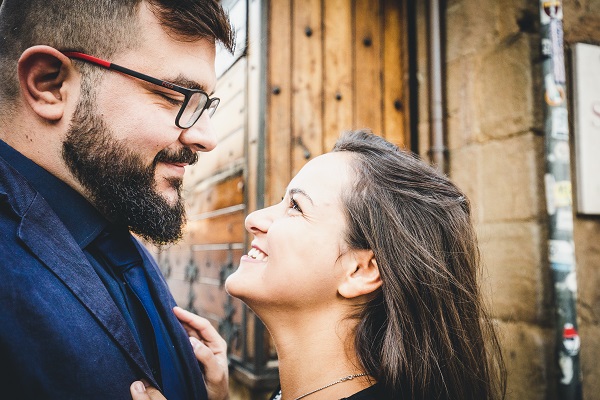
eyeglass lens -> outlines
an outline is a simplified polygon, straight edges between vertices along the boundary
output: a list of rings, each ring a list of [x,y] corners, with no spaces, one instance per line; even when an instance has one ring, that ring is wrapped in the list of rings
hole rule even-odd
[[[193,125],[197,120],[202,112],[208,100],[208,97],[202,93],[198,92],[194,92],[190,97],[180,117],[180,125],[185,127],[189,127]]]

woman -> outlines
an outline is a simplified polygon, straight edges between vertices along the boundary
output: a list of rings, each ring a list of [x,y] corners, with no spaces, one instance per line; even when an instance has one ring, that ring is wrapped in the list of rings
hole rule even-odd
[[[357,131],[344,135],[330,152],[308,162],[291,182],[281,203],[250,214],[246,220],[246,229],[254,235],[251,251],[241,259],[239,268],[226,280],[226,289],[233,296],[240,298],[259,316],[271,333],[278,353],[281,392],[272,398],[287,400],[310,399],[495,399],[504,397],[505,372],[494,329],[484,311],[476,279],[479,266],[479,255],[467,200],[456,186],[429,166],[381,138],[365,131]]]

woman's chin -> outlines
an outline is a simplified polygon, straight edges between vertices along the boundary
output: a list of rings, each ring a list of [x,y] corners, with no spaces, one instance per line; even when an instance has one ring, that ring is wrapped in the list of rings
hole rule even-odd
[[[242,275],[237,270],[229,276],[226,280],[224,286],[227,293],[231,296],[239,299],[248,304],[247,301],[248,297],[251,297],[249,291],[250,287],[248,279],[244,279]]]
[[[224,287],[226,291],[230,296],[235,297],[237,298],[238,296],[236,277],[236,271],[227,277],[224,284]]]

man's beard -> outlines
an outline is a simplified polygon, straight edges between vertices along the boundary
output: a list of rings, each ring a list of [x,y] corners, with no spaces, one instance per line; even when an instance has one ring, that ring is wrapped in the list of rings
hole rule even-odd
[[[176,203],[172,205],[156,190],[155,171],[158,162],[184,163],[193,164],[197,161],[197,154],[186,146],[177,152],[170,152],[164,149],[158,153],[151,165],[145,166],[142,158],[131,150],[127,149],[125,143],[116,140],[102,118],[94,113],[95,103],[89,96],[78,104],[69,130],[62,149],[62,156],[70,170],[87,192],[88,198],[97,209],[108,219],[114,223],[127,226],[130,230],[156,245],[164,245],[181,239],[185,218],[185,207],[181,195],[182,179],[172,178],[167,180],[177,193]]]

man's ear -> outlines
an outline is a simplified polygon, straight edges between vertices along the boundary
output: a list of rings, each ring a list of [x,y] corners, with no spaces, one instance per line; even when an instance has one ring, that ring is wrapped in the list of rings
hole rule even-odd
[[[53,47],[38,45],[26,49],[22,54],[18,62],[18,75],[23,98],[33,111],[43,119],[53,122],[60,120],[64,114],[67,103],[68,87],[65,83],[69,75],[71,60]]]
[[[344,276],[338,288],[339,294],[346,298],[353,298],[374,292],[381,287],[382,283],[376,259],[372,250],[353,250],[343,256],[342,264],[344,271]]]

